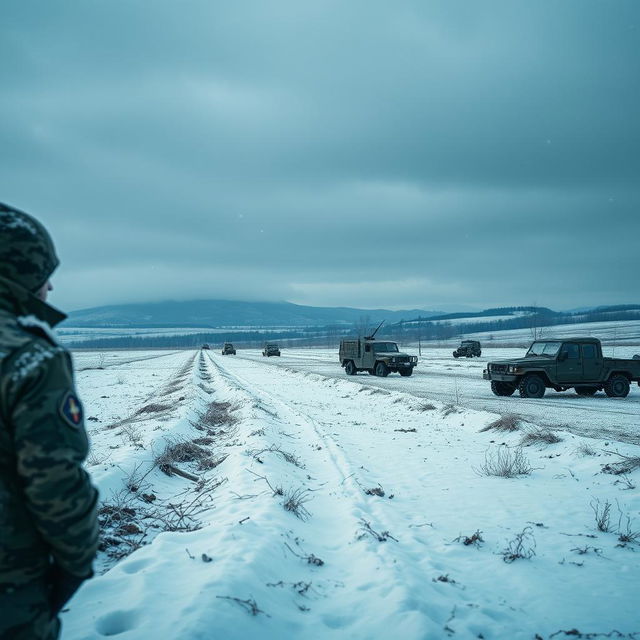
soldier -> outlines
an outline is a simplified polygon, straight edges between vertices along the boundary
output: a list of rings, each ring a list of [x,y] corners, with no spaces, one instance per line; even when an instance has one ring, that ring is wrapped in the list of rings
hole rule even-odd
[[[97,548],[98,530],[96,512],[97,493],[81,465],[89,451],[83,420],[82,407],[75,393],[70,356],[55,340],[50,329],[66,316],[46,303],[47,292],[51,289],[49,278],[58,264],[53,244],[45,228],[34,218],[0,203],[0,640],[54,640],[59,637],[60,622],[56,616],[84,580],[92,576],[92,564]]]

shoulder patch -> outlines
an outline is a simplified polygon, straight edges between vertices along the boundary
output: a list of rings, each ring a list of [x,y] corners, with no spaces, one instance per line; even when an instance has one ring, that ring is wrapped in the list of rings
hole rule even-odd
[[[62,398],[59,407],[59,413],[67,425],[74,429],[78,429],[83,421],[83,411],[81,402],[75,394],[71,391],[67,391]]]

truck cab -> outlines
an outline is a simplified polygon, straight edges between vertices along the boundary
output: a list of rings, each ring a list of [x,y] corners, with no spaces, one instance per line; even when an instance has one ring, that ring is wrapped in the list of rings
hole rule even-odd
[[[530,398],[541,398],[548,387],[558,391],[564,391],[573,388],[578,395],[591,396],[603,389],[608,397],[625,397],[629,394],[630,383],[635,381],[640,384],[640,361],[609,358],[603,356],[601,342],[595,338],[567,338],[563,339],[537,340],[532,344],[523,358],[507,360],[489,363],[483,374],[483,378],[491,381],[492,392],[499,396],[511,396],[517,388],[521,397]]]

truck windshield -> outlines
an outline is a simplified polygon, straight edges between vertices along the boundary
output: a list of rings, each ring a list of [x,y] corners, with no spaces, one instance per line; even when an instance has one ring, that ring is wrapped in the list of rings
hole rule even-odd
[[[398,352],[398,347],[396,343],[390,342],[382,342],[378,343],[374,343],[373,348],[374,352],[378,353],[393,352]]]
[[[559,342],[534,342],[529,349],[525,357],[536,356],[540,356],[555,357],[560,347],[561,343]]]

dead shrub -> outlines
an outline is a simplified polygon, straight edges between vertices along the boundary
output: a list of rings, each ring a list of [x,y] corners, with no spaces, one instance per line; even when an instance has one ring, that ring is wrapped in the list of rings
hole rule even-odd
[[[182,463],[197,463],[200,470],[205,470],[217,466],[218,463],[212,466],[212,454],[208,450],[192,441],[184,440],[167,440],[167,444],[163,452],[158,455],[154,458],[154,465],[158,467],[162,472],[171,476],[174,472],[172,468],[175,464]]]
[[[460,542],[466,546],[472,546],[479,547],[484,541],[482,536],[482,532],[478,529],[470,536],[459,535],[458,537],[453,540],[453,542]]]
[[[496,450],[490,450],[485,453],[485,463],[475,472],[479,475],[486,476],[493,476],[507,478],[514,478],[523,475],[529,475],[533,469],[520,446],[513,450],[501,444]]]
[[[511,563],[518,559],[529,559],[535,555],[535,550],[536,544],[531,527],[525,527],[520,533],[516,534],[513,540],[507,542],[507,547],[501,553],[504,562]]]
[[[231,425],[236,424],[238,420],[231,412],[235,410],[232,404],[228,402],[213,402],[208,405],[206,412],[199,416],[201,426],[210,427],[218,427],[224,425]]]
[[[594,513],[597,529],[602,532],[608,532],[611,530],[610,521],[612,504],[609,500],[605,500],[604,504],[601,505],[600,500],[596,499],[590,505]]]
[[[144,406],[137,410],[134,414],[135,416],[146,414],[156,413],[160,413],[168,411],[172,409],[172,406],[167,404],[153,403]]]
[[[522,438],[520,444],[523,446],[528,446],[536,444],[540,444],[547,445],[559,443],[563,440],[553,432],[547,429],[541,429],[537,430],[533,430],[526,433]]]
[[[625,475],[632,472],[640,467],[640,456],[628,456],[615,452],[614,453],[623,459],[618,462],[603,465],[602,472],[617,475]]]
[[[436,406],[433,404],[428,402],[421,405],[420,406],[418,410],[422,412],[431,411],[436,409]]]
[[[285,510],[292,513],[301,520],[307,520],[311,515],[309,511],[305,508],[304,504],[310,500],[309,490],[304,488],[299,488],[294,490],[290,489],[285,492],[283,506]]]
[[[575,449],[574,454],[585,457],[588,456],[597,456],[598,454],[596,450],[592,447],[585,443],[583,443]]]
[[[517,431],[520,427],[522,419],[519,415],[512,413],[508,414],[505,414],[480,430],[480,432],[485,432],[491,430],[501,432],[510,432]]]

